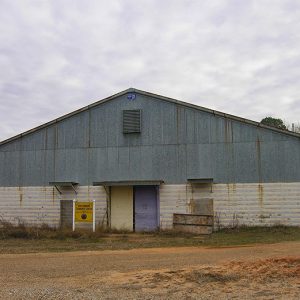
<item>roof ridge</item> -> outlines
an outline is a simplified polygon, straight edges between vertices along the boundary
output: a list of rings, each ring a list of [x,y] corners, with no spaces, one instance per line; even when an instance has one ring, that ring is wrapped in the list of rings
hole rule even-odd
[[[288,135],[300,138],[300,133],[297,133],[286,130],[283,130],[278,128],[265,125],[259,122],[229,114],[204,107],[172,98],[149,92],[148,92],[131,87],[127,89],[120,92],[104,98],[101,100],[96,101],[88,105],[64,115],[55,119],[45,123],[26,131],[12,137],[4,140],[0,142],[0,146],[1,146],[17,139],[30,134],[36,131],[57,123],[70,117],[80,113],[89,109],[96,106],[100,105],[123,95],[130,92],[135,92],[148,97],[153,97],[161,100],[166,101],[199,110],[203,111],[226,118],[241,122],[270,130]]]

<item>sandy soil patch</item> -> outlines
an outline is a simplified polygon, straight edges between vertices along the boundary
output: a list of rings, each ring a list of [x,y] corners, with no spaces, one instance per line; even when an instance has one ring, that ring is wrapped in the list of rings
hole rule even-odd
[[[126,251],[83,252],[11,255],[0,255],[0,299],[7,299],[300,299],[300,242],[295,242],[270,245],[263,245],[248,247],[238,247],[219,249],[188,248],[138,249]]]

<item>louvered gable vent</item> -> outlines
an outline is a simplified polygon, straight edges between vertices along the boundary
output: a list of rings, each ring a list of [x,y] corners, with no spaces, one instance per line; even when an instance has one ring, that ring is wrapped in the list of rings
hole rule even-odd
[[[140,133],[141,131],[141,110],[123,110],[123,133]]]

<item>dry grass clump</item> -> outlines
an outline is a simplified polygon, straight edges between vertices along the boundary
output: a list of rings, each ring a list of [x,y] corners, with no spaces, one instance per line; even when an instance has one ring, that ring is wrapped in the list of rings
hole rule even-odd
[[[60,228],[52,227],[46,224],[38,225],[33,226],[27,225],[23,222],[19,221],[17,226],[11,223],[6,221],[0,220],[0,240],[15,238],[16,239],[55,239],[62,240],[70,238],[73,239],[93,239],[103,237],[107,232],[106,230],[100,227],[94,232],[90,229],[77,228],[76,231],[72,231],[72,229],[68,228]]]
[[[14,239],[56,239],[60,240],[69,239],[87,239],[92,240],[110,236],[111,238],[115,237],[119,239],[128,238],[130,232],[125,229],[118,229],[102,227],[100,226],[96,227],[96,232],[92,232],[91,226],[82,228],[78,226],[75,231],[68,227],[52,227],[46,224],[38,225],[30,225],[21,220],[17,220],[17,226],[0,218],[0,240],[16,238]],[[146,238],[151,237],[160,239],[169,238],[183,238],[187,239],[197,236],[194,234],[188,234],[172,230],[166,230],[160,231],[158,230],[154,232],[140,232],[139,235]]]
[[[188,273],[185,276],[185,280],[189,282],[202,283],[216,282],[223,283],[236,281],[240,279],[240,277],[236,274],[225,274],[216,270],[211,270],[209,271],[205,270],[203,271],[199,270],[195,270]]]

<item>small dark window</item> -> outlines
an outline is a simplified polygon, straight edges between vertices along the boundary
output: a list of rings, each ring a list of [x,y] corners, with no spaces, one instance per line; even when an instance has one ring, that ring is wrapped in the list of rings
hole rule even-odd
[[[123,110],[123,133],[140,133],[141,131],[141,110]]]

